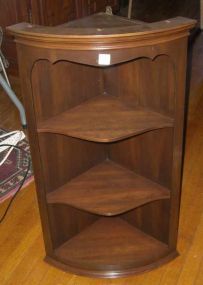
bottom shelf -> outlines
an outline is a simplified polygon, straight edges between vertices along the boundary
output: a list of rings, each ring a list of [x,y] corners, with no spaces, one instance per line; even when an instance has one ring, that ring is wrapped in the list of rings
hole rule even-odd
[[[160,259],[165,257],[170,253],[167,245],[146,234],[132,226],[120,218],[115,217],[113,218],[101,218],[94,223],[79,234],[71,239],[55,250],[55,255],[57,260],[73,268],[77,269],[82,274],[89,271],[92,275],[104,277],[109,277],[108,275],[112,275],[110,277],[114,277],[117,275],[123,276],[119,272],[134,270],[141,267],[147,267],[149,264],[149,269],[156,266],[151,266],[152,263],[159,262]]]

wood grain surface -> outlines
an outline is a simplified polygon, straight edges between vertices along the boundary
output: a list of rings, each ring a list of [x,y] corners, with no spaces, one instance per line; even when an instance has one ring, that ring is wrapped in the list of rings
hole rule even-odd
[[[168,252],[168,246],[138,230],[121,219],[117,218],[100,218],[100,219],[87,228],[81,233],[71,239],[56,250],[55,253],[58,259],[63,261],[68,264],[81,268],[85,268],[100,271],[100,270],[105,272],[107,268],[111,271],[127,270],[147,265],[152,263],[165,256]]]
[[[110,161],[105,161],[77,177],[53,192],[49,193],[47,196],[48,203],[55,203],[66,204],[97,214],[108,216],[116,215],[130,210],[148,202],[149,202],[161,199],[170,199],[170,191],[162,186],[136,174],[134,172],[124,168]]]
[[[114,96],[98,96],[72,109],[53,117],[46,121],[39,123],[38,132],[46,132],[57,133],[91,141],[100,142],[111,142],[116,141],[154,129],[169,127],[173,127],[173,119],[155,112],[139,108],[134,110],[123,103]]]
[[[28,285],[36,285],[40,284],[47,285],[110,285],[144,285],[148,284],[153,285],[202,285],[203,281],[203,272],[202,268],[203,264],[203,230],[203,206],[202,185],[203,139],[202,135],[203,131],[203,106],[202,87],[200,84],[190,96],[190,107],[189,118],[187,128],[185,160],[183,175],[183,185],[178,246],[180,256],[172,262],[150,272],[127,278],[119,278],[115,280],[92,279],[63,272],[49,265],[43,261],[44,251],[43,240],[40,226],[40,222],[34,183],[21,191],[0,229],[1,238],[0,257],[0,280],[2,285],[13,285],[17,284]],[[18,114],[12,104],[7,104],[7,99],[0,90],[2,103],[0,106],[1,110],[9,108],[10,115],[8,119],[4,112],[0,112],[1,124],[5,127],[13,129],[20,126],[17,120]],[[1,207],[0,212],[2,212],[7,203],[6,201]],[[193,76],[195,79],[195,69]]]
[[[186,70],[187,56],[187,35],[196,22],[190,19],[178,18],[152,24],[138,24],[132,21],[123,26],[124,19],[102,14],[98,14],[90,18],[68,24],[65,28],[58,26],[51,31],[47,27],[35,28],[23,24],[10,29],[16,36],[23,96],[26,110],[31,150],[46,251],[46,260],[61,269],[88,276],[107,277],[115,278],[148,270],[161,265],[177,256],[176,250],[178,230],[181,189]],[[136,75],[140,73],[139,80],[135,80],[135,93],[129,97],[132,82],[125,98],[125,93],[119,97],[114,87],[119,82],[119,87],[128,86],[126,81],[118,82],[117,70],[122,62],[131,62],[132,54],[139,64],[134,66]],[[103,51],[104,47],[115,57],[108,67],[101,67],[99,61],[95,64],[95,57],[99,51]],[[109,95],[103,70],[110,69],[115,65],[114,73],[109,75],[115,81],[107,84],[114,90]],[[74,57],[74,69],[70,71],[74,80],[67,79],[65,70],[69,70],[70,57]],[[100,164],[103,157],[110,158],[122,166]],[[167,204],[159,200],[169,197],[163,194],[165,185],[170,191],[170,198]],[[60,195],[60,203],[54,204],[47,203],[47,199],[53,194],[56,201]],[[134,81],[134,73],[126,67],[126,72],[129,82]],[[94,191],[87,204],[84,198],[84,191]],[[136,152],[130,143],[131,139],[136,142],[142,152]],[[74,44],[76,49],[86,50],[86,62],[83,62],[85,53],[78,54],[74,49]],[[149,68],[153,84],[149,82],[146,72]],[[93,28],[93,34],[87,34],[85,27]],[[138,178],[136,172],[144,172],[144,178]],[[65,185],[66,189],[57,193],[57,189]],[[105,192],[100,196],[95,193],[101,189]],[[167,89],[166,95],[161,95],[165,85]],[[76,197],[79,184],[81,197]],[[112,215],[100,220],[99,215]],[[79,80],[86,68],[89,72]],[[147,216],[153,226],[152,229],[147,222]],[[127,197],[137,206],[135,210],[132,205]],[[66,191],[72,193],[72,197],[66,196]],[[69,93],[65,92],[66,86],[70,86]],[[143,85],[151,89],[148,94]],[[158,214],[151,218],[152,210]],[[48,102],[44,109],[41,103]],[[141,225],[137,221],[139,212]],[[97,84],[90,83],[97,78]],[[103,27],[101,35],[100,31],[99,24]],[[130,100],[135,103],[130,108]],[[122,146],[116,148],[114,142]],[[136,162],[143,159],[140,166]],[[155,182],[159,185],[155,191]],[[68,185],[69,180],[71,184],[71,191]],[[130,193],[132,188],[136,189],[140,188]],[[110,251],[112,247],[113,261]],[[133,214],[127,214],[133,209]],[[120,219],[114,216],[120,214]],[[147,61],[142,60],[147,56]],[[164,251],[162,246],[164,240]]]
[[[74,21],[65,25],[53,27],[47,27],[32,25],[28,23],[20,23],[9,27],[8,29],[11,34],[18,36],[17,42],[39,47],[56,48],[63,49],[88,50],[86,49],[96,50],[100,49],[102,39],[102,49],[109,49],[120,48],[124,40],[127,47],[142,46],[146,46],[154,44],[158,42],[168,42],[180,38],[184,38],[189,35],[188,30],[193,28],[197,21],[181,17],[178,17],[171,19],[153,23],[148,23],[130,20],[116,16],[111,16],[104,13],[98,13],[93,16],[82,19],[77,22]]]

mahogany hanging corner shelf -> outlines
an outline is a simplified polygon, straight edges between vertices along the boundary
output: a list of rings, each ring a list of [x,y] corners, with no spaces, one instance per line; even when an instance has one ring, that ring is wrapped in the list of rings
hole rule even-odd
[[[181,182],[182,154],[185,96],[185,83],[187,52],[187,40],[190,29],[194,27],[195,21],[180,17],[150,24],[138,21],[131,21],[117,16],[101,13],[54,27],[37,26],[23,23],[9,27],[9,31],[16,37],[22,89],[27,116],[31,149],[41,218],[46,251],[46,260],[56,266],[73,273],[97,277],[115,278],[149,270],[167,262],[177,256],[176,250],[178,227]]]

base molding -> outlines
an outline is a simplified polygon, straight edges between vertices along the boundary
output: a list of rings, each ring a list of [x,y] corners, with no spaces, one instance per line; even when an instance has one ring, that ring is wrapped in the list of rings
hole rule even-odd
[[[159,267],[171,261],[180,255],[179,254],[176,250],[175,250],[171,252],[166,256],[153,263],[141,267],[128,269],[117,271],[110,271],[106,270],[106,271],[102,270],[100,271],[92,270],[88,270],[80,268],[77,268],[63,263],[57,260],[53,257],[47,256],[44,258],[45,262],[62,270],[66,272],[71,273],[78,275],[95,278],[117,278],[140,274],[146,272],[151,271],[151,270]]]

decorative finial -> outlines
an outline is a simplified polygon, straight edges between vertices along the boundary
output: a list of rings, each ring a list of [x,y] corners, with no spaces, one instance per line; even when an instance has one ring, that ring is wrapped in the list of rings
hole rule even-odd
[[[113,15],[112,9],[111,6],[106,6],[106,11],[104,12],[108,15]]]

